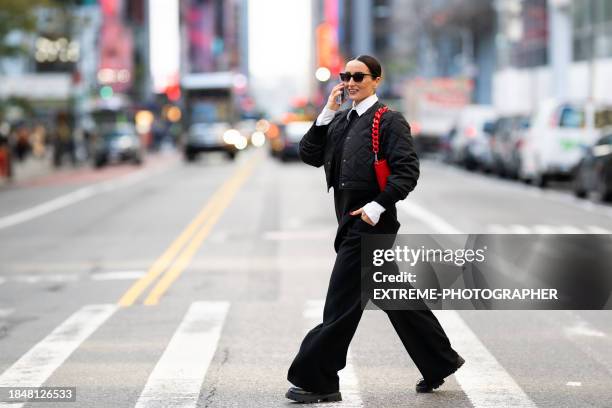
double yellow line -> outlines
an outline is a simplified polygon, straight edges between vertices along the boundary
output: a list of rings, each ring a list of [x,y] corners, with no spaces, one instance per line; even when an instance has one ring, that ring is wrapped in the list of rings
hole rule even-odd
[[[186,268],[195,254],[215,225],[242,185],[248,178],[262,158],[262,154],[255,154],[252,158],[235,172],[233,176],[222,185],[198,214],[166,250],[153,264],[145,275],[132,285],[124,294],[118,302],[120,306],[127,307],[133,305],[138,298],[158,277],[162,275],[143,302],[146,305],[156,305],[161,297]]]

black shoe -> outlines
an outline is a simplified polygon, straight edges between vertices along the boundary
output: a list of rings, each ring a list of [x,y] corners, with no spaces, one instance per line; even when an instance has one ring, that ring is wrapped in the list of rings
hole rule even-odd
[[[333,402],[342,401],[341,393],[339,391],[330,393],[322,393],[310,392],[298,387],[290,387],[285,396],[289,399],[301,403]]]
[[[422,378],[418,380],[415,388],[417,393],[428,393],[440,387],[444,383],[444,379],[437,380],[430,383],[427,382]],[[460,356],[458,356],[457,363],[455,369],[451,373],[447,374],[450,375],[457,371],[466,361]]]

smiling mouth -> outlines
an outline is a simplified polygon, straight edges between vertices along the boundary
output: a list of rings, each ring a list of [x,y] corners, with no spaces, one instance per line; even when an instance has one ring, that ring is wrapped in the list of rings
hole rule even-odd
[[[358,91],[358,89],[349,89],[348,91],[350,95],[357,93]]]

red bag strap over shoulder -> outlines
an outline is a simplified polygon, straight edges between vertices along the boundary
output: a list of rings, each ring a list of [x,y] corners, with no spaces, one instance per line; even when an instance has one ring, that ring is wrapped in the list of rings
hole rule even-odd
[[[379,128],[381,119],[383,114],[389,110],[387,106],[381,106],[376,112],[374,116],[372,127],[372,148],[375,155],[375,161],[378,162],[378,157],[377,155],[379,151]]]

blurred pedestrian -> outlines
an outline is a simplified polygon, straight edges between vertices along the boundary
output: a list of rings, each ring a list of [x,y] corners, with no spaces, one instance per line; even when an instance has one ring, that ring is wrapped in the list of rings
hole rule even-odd
[[[70,127],[68,116],[66,113],[60,113],[57,118],[54,142],[54,166],[59,168],[62,164],[64,155],[68,154],[73,165],[76,165],[76,156],[74,138],[71,126]]]
[[[8,122],[3,122],[0,117],[0,181],[3,179],[11,179],[13,174],[12,173],[12,169],[11,152],[9,140],[10,126]]]
[[[387,234],[396,235],[400,225],[397,219],[396,202],[402,200],[415,188],[419,174],[419,161],[414,149],[409,126],[400,112],[387,111],[380,123],[380,154],[386,159],[391,171],[383,191],[379,186],[373,166],[374,162],[371,131],[375,112],[384,105],[379,102],[375,92],[382,78],[382,67],[374,57],[363,55],[348,62],[340,75],[342,82],[332,88],[325,108],[300,143],[300,157],[305,163],[317,167],[324,166],[328,189],[334,187],[334,200],[338,226],[334,246],[337,254],[330,280],[323,313],[323,321],[307,334],[288,371],[288,380],[296,386],[287,390],[286,397],[292,400],[306,403],[341,400],[338,371],[345,367],[348,348],[363,313],[361,305],[361,257],[360,242],[362,234]],[[430,392],[441,385],[446,377],[455,372],[464,362],[452,347],[443,329],[431,310],[425,306],[425,310],[385,310],[403,344],[423,376],[416,384],[416,392]],[[351,108],[340,110],[341,104],[336,100],[344,93],[352,102]]]
[[[15,128],[14,135],[15,144],[14,146],[15,156],[18,161],[21,162],[25,160],[31,151],[31,147],[29,130],[25,123],[21,123],[20,125]]]
[[[34,128],[32,132],[32,149],[34,157],[38,159],[43,159],[46,154],[46,130],[44,126],[39,123]]]

